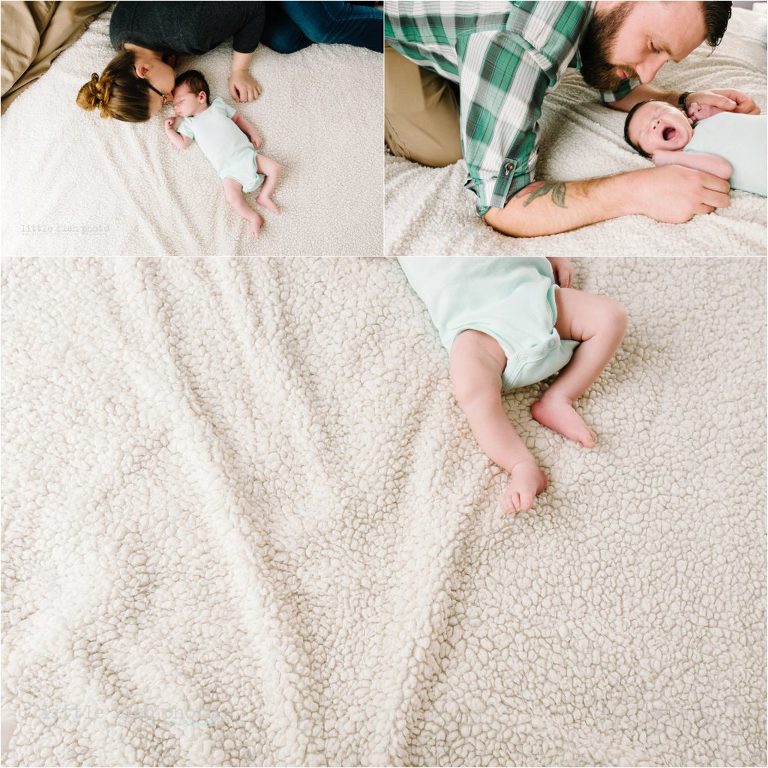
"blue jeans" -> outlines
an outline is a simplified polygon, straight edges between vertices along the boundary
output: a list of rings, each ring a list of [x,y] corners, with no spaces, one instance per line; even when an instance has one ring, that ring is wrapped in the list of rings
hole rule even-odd
[[[266,19],[261,41],[278,53],[291,53],[302,49],[314,43],[340,43],[364,47],[377,52],[383,52],[383,10],[369,6],[355,5],[347,2],[318,0],[310,2],[287,1],[266,3]]]

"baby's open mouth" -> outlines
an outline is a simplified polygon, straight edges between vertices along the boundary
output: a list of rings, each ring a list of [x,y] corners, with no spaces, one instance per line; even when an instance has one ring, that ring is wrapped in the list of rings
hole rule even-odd
[[[676,128],[669,126],[664,128],[662,132],[662,136],[664,141],[669,141],[674,137],[676,133]]]

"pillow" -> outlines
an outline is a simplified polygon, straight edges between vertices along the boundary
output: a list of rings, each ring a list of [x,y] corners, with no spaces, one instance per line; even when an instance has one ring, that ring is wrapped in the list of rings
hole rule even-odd
[[[110,6],[111,2],[2,2],[0,9],[2,13],[2,108],[3,112],[23,89],[47,71],[56,57],[79,38],[91,22],[104,10]]]
[[[6,94],[32,63],[39,49],[41,37],[55,11],[55,2],[4,2],[0,7],[2,18],[2,47],[1,51],[2,71],[2,96]]]

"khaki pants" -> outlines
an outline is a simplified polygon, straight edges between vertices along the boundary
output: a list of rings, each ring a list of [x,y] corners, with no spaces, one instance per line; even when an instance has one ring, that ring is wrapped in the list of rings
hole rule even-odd
[[[393,154],[432,167],[441,167],[452,164],[463,156],[460,137],[459,104],[453,84],[430,70],[418,66],[386,45],[384,52],[385,74],[385,140]]]

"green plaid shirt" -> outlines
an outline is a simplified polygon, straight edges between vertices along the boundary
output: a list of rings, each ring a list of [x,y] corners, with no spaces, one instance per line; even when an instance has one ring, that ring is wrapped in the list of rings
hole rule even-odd
[[[461,141],[469,176],[465,186],[477,195],[477,214],[482,215],[491,207],[503,207],[513,195],[533,181],[537,154],[539,122],[545,93],[554,87],[568,66],[581,67],[578,45],[594,11],[594,2],[514,2],[510,0],[414,0],[389,0],[385,5],[385,41],[394,49],[407,58],[458,84],[460,92]],[[616,101],[627,95],[636,84],[626,80],[618,91],[600,94],[604,101]]]

